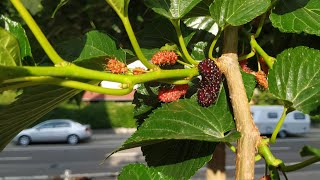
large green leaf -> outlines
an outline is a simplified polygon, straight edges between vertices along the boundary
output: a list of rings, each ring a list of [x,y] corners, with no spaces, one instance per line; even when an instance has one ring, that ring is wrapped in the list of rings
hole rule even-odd
[[[24,29],[20,23],[13,21],[8,18],[4,16],[0,16],[0,21],[4,21],[5,25],[5,29],[11,33],[17,40],[19,42],[20,52],[21,59],[27,61],[32,60],[32,54],[31,49],[28,38]]]
[[[145,0],[145,4],[149,7],[154,11],[159,14],[169,19],[180,19],[184,17],[188,12],[192,10],[192,8],[196,6],[202,0]]]
[[[145,26],[141,31],[137,32],[137,36],[138,40],[142,47],[147,48],[159,48],[163,46],[168,43],[177,44],[179,44],[179,42],[173,26],[168,20],[161,17],[162,18],[157,18],[153,19],[153,21],[145,25]],[[181,28],[185,43],[188,45],[188,44],[195,33],[195,32],[188,29],[182,23]]]
[[[122,169],[118,178],[120,180],[172,180],[174,179],[165,175],[153,168],[148,167],[142,164],[131,164],[126,166]]]
[[[20,59],[21,60],[19,44],[15,37],[12,34],[0,27],[0,65],[9,66],[14,66],[21,65]]]
[[[319,114],[320,102],[320,68],[320,51],[306,47],[297,47],[295,48],[287,49],[277,56],[277,60],[273,67],[270,71],[268,76],[269,88],[270,92],[276,97],[284,101],[286,106],[292,107],[303,112],[307,114]]]
[[[270,18],[273,26],[279,28],[280,31],[285,32],[290,32],[299,33],[304,32],[310,34],[314,34],[320,36],[320,0],[280,0],[277,4],[275,8],[270,15]]]
[[[174,179],[188,179],[192,176],[202,167],[209,161],[211,160],[213,152],[214,152],[216,143],[200,141],[178,140],[170,140],[164,142],[142,147],[143,154],[148,165],[149,166],[153,167],[160,172],[171,177],[174,177]]]
[[[20,95],[16,101],[2,109],[0,112],[0,150],[2,150],[20,131],[28,127],[32,124],[38,119],[55,108],[58,104],[70,98],[76,94],[80,92],[80,90],[71,89],[46,85],[28,88]]]
[[[227,104],[224,91],[220,95],[220,97],[216,105],[206,108],[200,107],[195,99],[182,99],[173,103],[165,104],[161,107],[156,109],[152,113],[132,136],[121,146],[119,150],[127,149],[135,147],[148,145],[174,139],[179,140],[193,140],[214,142],[227,141],[235,141],[239,136],[239,134],[235,132],[224,134],[234,128],[234,124],[232,115]]]
[[[210,12],[213,19],[217,22],[220,27],[223,27],[228,24],[235,26],[238,26],[246,23],[251,21],[252,20],[256,17],[267,11],[270,5],[270,0],[262,0],[264,1],[258,0],[215,0],[213,4],[210,7]]]
[[[184,20],[184,22],[186,25],[186,26],[194,29],[205,30],[213,34],[213,35],[217,35],[219,29],[218,28],[217,24],[212,17],[208,16],[198,16],[200,17],[195,17],[189,18]]]
[[[320,158],[320,149],[318,148],[317,148],[310,146],[304,146],[300,153],[300,154],[302,157],[309,156],[315,156],[319,158]]]
[[[59,53],[66,59],[71,60],[76,60],[73,62],[76,62],[93,58],[104,57],[115,57],[119,60],[124,62],[126,58],[126,54],[125,53],[122,49],[118,49],[115,40],[106,34],[103,33],[95,30],[93,31],[87,32],[83,38],[73,39],[60,44],[58,48]]]

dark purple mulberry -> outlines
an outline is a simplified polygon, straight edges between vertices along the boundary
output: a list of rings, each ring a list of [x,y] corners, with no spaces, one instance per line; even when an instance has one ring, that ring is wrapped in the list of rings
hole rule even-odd
[[[212,104],[217,100],[221,82],[222,80],[222,74],[214,62],[215,61],[209,60],[211,59],[207,59],[199,63],[198,67],[200,74],[202,78],[200,83],[200,87],[198,90],[197,94],[198,98],[198,102],[201,106],[205,107],[209,107]]]

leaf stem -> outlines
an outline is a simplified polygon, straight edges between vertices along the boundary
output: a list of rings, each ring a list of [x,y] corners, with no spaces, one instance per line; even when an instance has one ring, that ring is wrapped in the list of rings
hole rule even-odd
[[[265,13],[261,16],[260,20],[259,25],[256,32],[254,36],[256,38],[258,38],[260,34],[264,24],[266,16],[266,13]]]
[[[255,51],[253,49],[250,53],[239,57],[238,60],[239,61],[251,58],[252,57],[255,55]]]
[[[115,89],[105,88],[98,86],[82,82],[72,80],[56,78],[55,77],[43,76],[39,76],[35,77],[23,77],[7,80],[3,82],[6,83],[12,83],[28,81],[29,82],[18,84],[17,85],[17,86],[24,87],[37,85],[42,84],[48,84],[61,86],[66,87],[94,92],[105,94],[116,95],[122,95],[129,94],[132,90],[132,86],[128,88],[122,89]],[[100,81],[96,81],[96,85],[98,82]],[[0,90],[1,92],[1,87]]]
[[[191,64],[198,64],[198,62],[193,59],[189,53],[186,47],[186,45],[183,38],[181,30],[180,21],[181,20],[171,20],[171,22],[173,25],[176,31],[176,32],[179,42],[181,49],[187,61]]]
[[[251,38],[250,43],[251,47],[257,51],[264,59],[269,68],[271,69],[276,59],[275,58],[268,55],[261,47],[257,42],[254,37],[254,35],[252,35]]]
[[[149,62],[142,52],[142,51],[137,40],[132,28],[129,18],[130,17],[124,16],[126,17],[120,16],[121,19],[128,35],[129,39],[136,54],[139,59],[147,68],[151,69],[157,66]]]
[[[285,172],[289,172],[298,170],[310,165],[319,161],[320,161],[320,157],[313,157],[311,158],[306,160],[302,162],[292,165],[286,166],[283,164],[281,164],[281,170]]]
[[[41,46],[44,50],[48,56],[54,64],[59,64],[65,62],[58,54],[47,39],[39,27],[30,14],[23,5],[20,0],[11,0],[11,2],[24,20],[36,38]]]
[[[277,134],[278,134],[286,117],[287,112],[288,108],[284,107],[284,109],[280,118],[272,134],[270,141],[270,143],[273,143],[273,145],[276,141]]]
[[[217,58],[215,58],[213,56],[213,51],[216,44],[221,34],[222,30],[220,28],[217,34],[214,38],[210,46],[208,54],[208,57],[213,60]]]

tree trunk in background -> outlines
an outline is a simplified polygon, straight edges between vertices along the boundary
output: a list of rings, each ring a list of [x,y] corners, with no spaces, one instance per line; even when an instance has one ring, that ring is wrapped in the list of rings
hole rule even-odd
[[[206,179],[209,180],[226,180],[226,173],[225,171],[226,159],[225,144],[223,143],[219,143],[216,147],[216,148],[213,154],[213,158],[208,162],[207,166],[206,175]]]

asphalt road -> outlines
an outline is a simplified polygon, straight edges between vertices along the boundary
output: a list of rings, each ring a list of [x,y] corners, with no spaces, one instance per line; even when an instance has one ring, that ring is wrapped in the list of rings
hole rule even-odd
[[[95,177],[95,179],[115,179],[121,168],[127,164],[135,162],[144,162],[144,159],[139,149],[137,148],[116,153],[107,160],[103,161],[106,154],[109,154],[127,138],[130,134],[104,134],[100,133],[95,135],[91,141],[74,146],[61,144],[36,144],[25,147],[17,146],[13,144],[9,144],[4,151],[0,153],[0,179],[9,179],[13,180],[24,179],[42,179],[51,178],[55,176],[59,176],[64,173],[66,169],[70,169],[73,174],[79,174],[79,176]],[[282,158],[285,163],[293,164],[302,160],[298,153],[304,145],[311,145],[320,148],[320,130],[319,133],[315,132],[303,137],[292,137],[278,140],[276,144],[270,147],[275,156]],[[316,163],[311,166],[294,173],[287,173],[289,179],[296,180],[305,178],[309,180],[318,180],[320,176],[320,163]],[[231,151],[227,149],[227,171],[228,179],[233,179],[235,168],[234,164],[235,160],[235,156]],[[256,163],[256,178],[264,174],[264,161],[262,160]],[[204,179],[204,174],[205,168],[203,168],[191,179]]]

